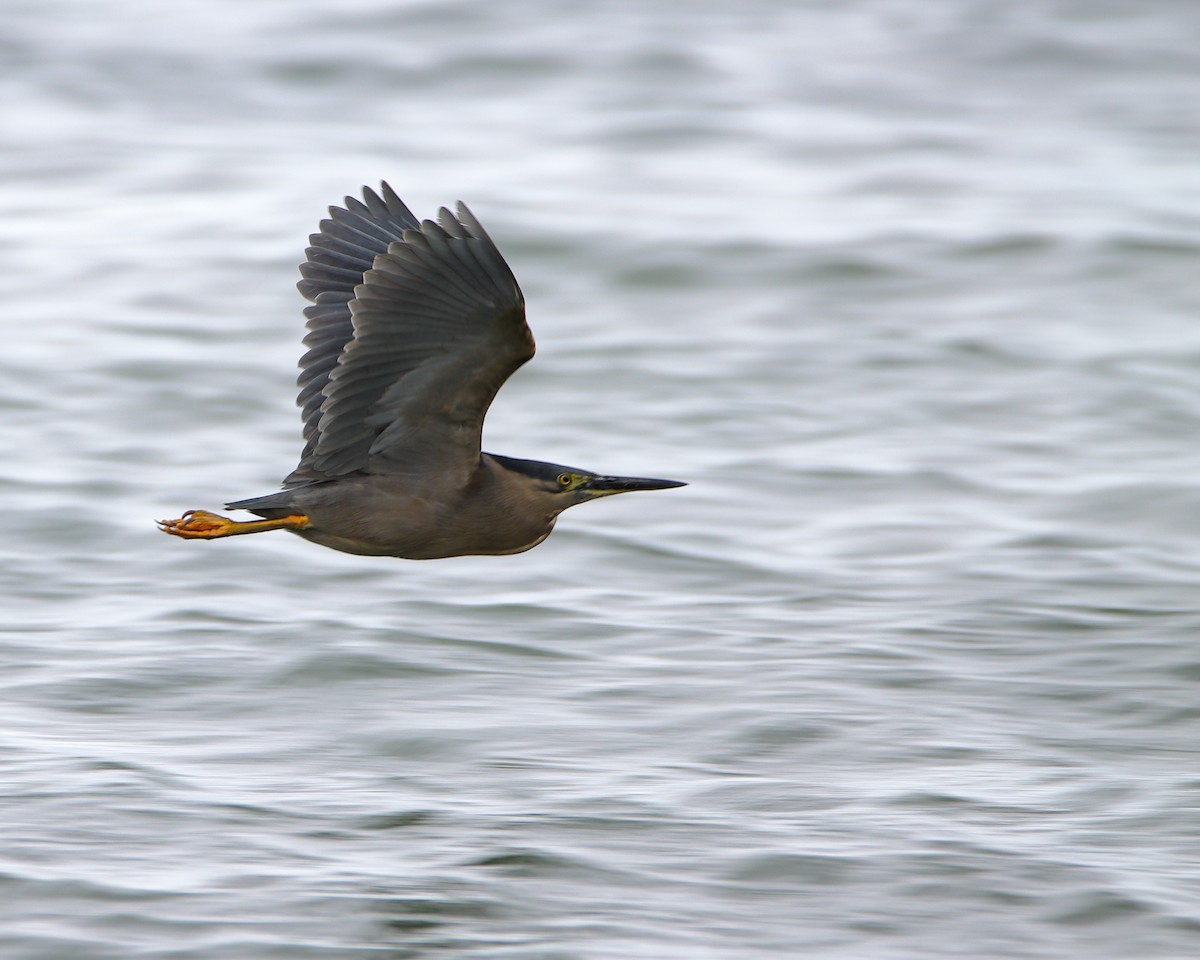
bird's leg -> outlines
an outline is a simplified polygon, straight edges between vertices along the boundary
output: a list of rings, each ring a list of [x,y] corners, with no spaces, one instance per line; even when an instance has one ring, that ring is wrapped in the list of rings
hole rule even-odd
[[[305,529],[309,523],[308,517],[303,515],[291,515],[280,518],[249,521],[238,521],[202,510],[189,510],[179,519],[157,521],[159,529],[168,534],[189,539],[211,539],[283,529]]]

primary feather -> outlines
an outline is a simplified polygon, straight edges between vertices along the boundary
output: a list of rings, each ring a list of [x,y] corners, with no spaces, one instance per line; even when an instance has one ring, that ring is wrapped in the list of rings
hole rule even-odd
[[[478,465],[483,419],[493,398],[507,378],[534,354],[534,341],[525,320],[523,297],[514,276],[485,230],[461,202],[455,214],[442,207],[437,220],[418,221],[385,182],[379,194],[365,187],[363,203],[348,197],[344,208],[333,208],[312,239],[298,289],[315,304],[305,310],[309,328],[299,381],[305,443],[300,463],[284,483],[291,486],[362,473],[466,474]]]

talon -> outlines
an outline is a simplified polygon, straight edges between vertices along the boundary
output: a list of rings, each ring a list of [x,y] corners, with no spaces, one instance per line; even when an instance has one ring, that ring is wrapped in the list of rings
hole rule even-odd
[[[297,514],[279,518],[248,521],[238,521],[202,510],[188,510],[179,519],[155,521],[160,530],[167,534],[187,539],[213,539],[278,529],[303,530],[309,526],[308,516]]]
[[[194,539],[210,539],[228,536],[235,525],[235,521],[203,510],[188,510],[179,519],[157,521],[159,528],[165,533],[183,538]]]

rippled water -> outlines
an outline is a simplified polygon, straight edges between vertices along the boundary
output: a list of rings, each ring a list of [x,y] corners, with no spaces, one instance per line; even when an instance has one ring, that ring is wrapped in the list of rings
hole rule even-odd
[[[4,414],[0,740],[0,956],[21,960],[496,957],[578,960],[817,957],[1185,958],[1200,941],[1199,649],[1200,181],[1197,176],[1200,7],[1182,3],[667,2],[273,2],[13,2],[0,41],[0,248],[8,281],[0,402]],[[524,556],[415,563],[337,555],[283,534],[190,544],[156,534],[151,519],[272,490],[300,452],[292,384],[301,331],[295,265],[326,204],[384,177],[422,214],[459,197],[473,206],[523,281],[540,355],[505,388],[488,422],[488,449],[615,472],[689,479],[687,489],[608,500],[568,512],[549,542]]]

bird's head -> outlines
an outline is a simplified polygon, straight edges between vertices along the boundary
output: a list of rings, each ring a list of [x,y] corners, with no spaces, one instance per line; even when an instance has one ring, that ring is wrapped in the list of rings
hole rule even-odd
[[[601,475],[577,468],[556,464],[491,455],[506,471],[520,476],[522,485],[526,488],[530,497],[547,504],[556,513],[583,502],[617,494],[645,490],[655,490],[685,486],[684,482],[671,480]]]

